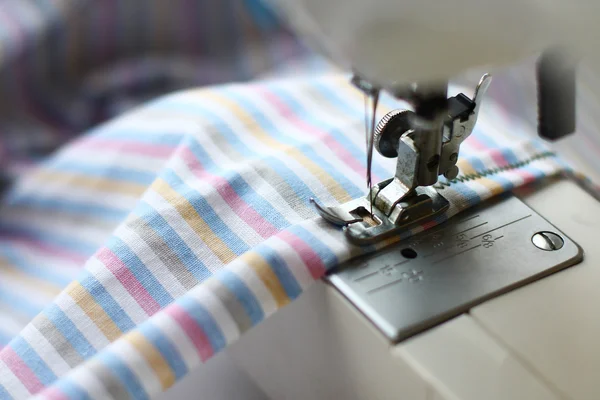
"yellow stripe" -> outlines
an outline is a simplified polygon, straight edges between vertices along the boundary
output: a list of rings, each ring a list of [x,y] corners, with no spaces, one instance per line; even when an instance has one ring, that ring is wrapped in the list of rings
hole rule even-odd
[[[5,259],[0,258],[0,277],[5,282],[10,281],[12,286],[13,282],[15,286],[33,288],[38,292],[42,292],[50,298],[54,298],[60,293],[62,289],[61,287],[50,283],[46,281],[27,274],[17,268]]]
[[[486,178],[481,178],[476,181],[486,187],[491,193],[493,197],[494,196],[498,195],[504,192],[505,190],[501,184],[490,179]]]
[[[47,181],[64,183],[65,185],[81,187],[109,193],[117,193],[139,197],[147,188],[147,186],[130,182],[124,182],[112,180],[105,178],[67,172],[39,170],[33,174],[33,178],[40,181],[49,182]]]
[[[119,338],[122,334],[121,330],[116,325],[113,321],[83,286],[78,282],[73,282],[66,288],[66,292],[95,324],[111,342]]]
[[[457,165],[461,174],[463,175],[467,175],[476,174],[477,172],[469,162],[465,159],[460,159],[458,160]]]
[[[503,193],[505,190],[502,185],[488,178],[483,177],[475,180],[478,184],[480,184],[490,191],[494,196]],[[457,163],[462,174],[466,175],[473,174],[477,174],[478,171],[465,159],[460,159]]]
[[[131,343],[144,358],[155,373],[161,383],[163,390],[172,386],[175,381],[175,377],[170,367],[158,350],[140,333],[136,331],[133,331],[125,336],[126,340]]]
[[[278,307],[282,307],[290,302],[290,300],[281,284],[280,283],[278,278],[264,258],[253,252],[247,252],[239,258],[252,268],[267,288],[277,303]]]
[[[281,151],[291,156],[297,161],[321,182],[337,201],[342,202],[348,201],[350,197],[340,184],[331,177],[328,173],[307,157],[299,150],[291,146],[280,143],[274,139],[260,127],[256,119],[236,103],[225,97],[215,92],[204,91],[202,96],[209,100],[218,103],[230,110],[243,125],[247,128],[249,133],[267,146],[278,151]]]
[[[189,201],[182,196],[170,187],[168,183],[162,179],[158,179],[152,184],[152,189],[154,190],[169,203],[174,207],[181,216],[198,235],[201,239],[222,262],[226,264],[233,260],[236,256],[227,245],[214,233],[210,227],[196,211]]]

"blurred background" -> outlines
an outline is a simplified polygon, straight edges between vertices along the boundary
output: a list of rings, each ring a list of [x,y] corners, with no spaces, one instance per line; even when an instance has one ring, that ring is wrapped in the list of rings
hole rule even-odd
[[[0,166],[5,178],[14,177],[35,164],[75,136],[148,100],[184,88],[269,78],[275,76],[323,73],[334,68],[300,42],[267,6],[255,0],[3,0],[0,4]],[[578,136],[559,142],[558,149],[574,166],[597,180],[600,175],[600,135],[595,134],[600,118],[598,96],[600,85],[595,73],[583,66],[579,70]],[[535,133],[536,117],[536,91],[534,75],[534,60],[525,60],[518,65],[493,72],[495,76],[489,95],[514,118],[521,118]],[[472,86],[479,76],[478,72],[457,78],[458,82]]]

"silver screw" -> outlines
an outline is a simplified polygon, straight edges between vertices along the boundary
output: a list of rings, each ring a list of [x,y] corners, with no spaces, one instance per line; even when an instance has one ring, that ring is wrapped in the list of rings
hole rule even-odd
[[[562,248],[564,244],[564,240],[558,235],[552,232],[538,232],[532,236],[532,243],[537,247],[542,250],[547,251],[553,251],[558,250]]]
[[[459,168],[455,165],[451,167],[443,174],[449,180],[455,179],[458,176],[459,172]]]

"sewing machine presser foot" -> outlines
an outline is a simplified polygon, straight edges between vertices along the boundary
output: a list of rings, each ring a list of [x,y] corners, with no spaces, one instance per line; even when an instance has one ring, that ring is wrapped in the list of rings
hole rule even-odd
[[[377,126],[374,136],[374,147],[383,157],[397,158],[396,172],[394,177],[374,185],[366,196],[337,206],[325,207],[310,199],[321,217],[333,224],[344,228],[347,238],[355,244],[364,245],[375,243],[409,229],[417,223],[424,223],[431,220],[448,209],[450,205],[447,199],[434,188],[441,174],[448,180],[455,179],[459,172],[457,165],[460,144],[471,134],[476,122],[480,108],[481,100],[491,81],[491,75],[485,74],[476,87],[473,100],[462,94],[446,99],[447,85],[429,86],[412,85],[397,92],[397,96],[412,103],[416,111],[395,110],[383,117]]]

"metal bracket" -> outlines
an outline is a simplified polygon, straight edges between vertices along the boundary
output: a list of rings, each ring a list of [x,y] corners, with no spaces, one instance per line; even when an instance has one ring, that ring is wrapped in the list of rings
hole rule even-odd
[[[415,223],[434,216],[448,209],[450,203],[432,187],[419,187],[415,189],[414,194],[397,203],[392,209],[389,216],[377,207],[373,207],[373,214],[369,213],[370,203],[366,196],[334,207],[322,207],[315,200],[311,199],[320,215],[331,223],[343,227],[347,238],[352,242],[359,245],[366,245],[374,243],[397,234]],[[376,185],[373,189],[390,184],[392,179]]]
[[[421,106],[417,104],[416,109],[423,109],[428,118],[424,118],[415,112],[404,110],[397,110],[387,114],[378,124],[375,134],[375,147],[379,153],[386,157],[397,157],[395,176],[374,186],[367,196],[335,207],[324,207],[311,200],[322,217],[333,224],[344,227],[347,237],[356,244],[367,244],[379,241],[395,234],[422,220],[431,218],[449,208],[449,202],[430,185],[436,184],[439,174],[453,180],[458,174],[457,162],[460,145],[472,132],[478,116],[481,100],[491,81],[491,76],[487,74],[481,78],[472,100],[462,93],[443,102],[431,100],[432,96],[418,97],[426,99]],[[425,110],[423,104],[427,104],[430,108]],[[446,91],[438,90],[438,94]]]
[[[563,233],[517,198],[508,193],[491,199],[465,211],[431,230],[423,232],[380,251],[352,259],[329,273],[327,280],[379,329],[391,342],[398,342],[467,311],[475,305],[517,287],[579,262],[583,255],[581,249]]]

